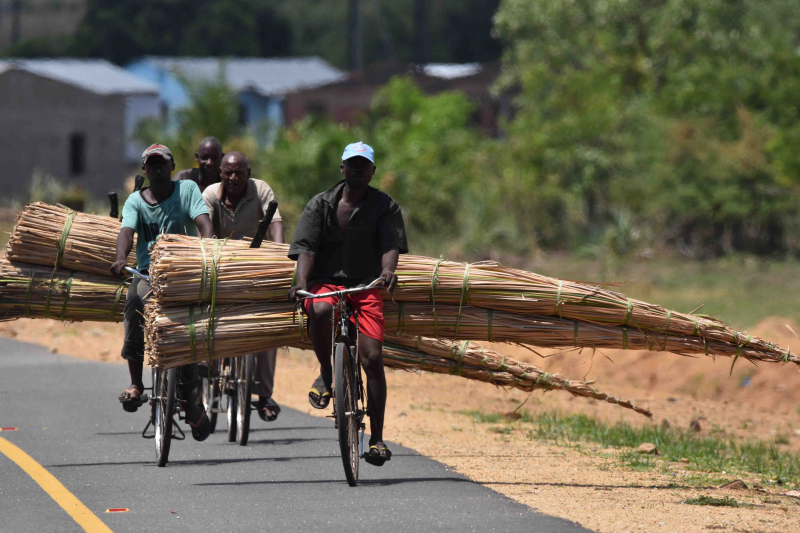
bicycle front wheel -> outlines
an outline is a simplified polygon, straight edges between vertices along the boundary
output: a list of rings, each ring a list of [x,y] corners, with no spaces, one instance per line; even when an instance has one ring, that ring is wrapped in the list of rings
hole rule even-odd
[[[177,378],[177,368],[165,370],[156,370],[155,375],[154,389],[155,393],[155,441],[157,465],[162,468],[167,464],[173,429],[173,417],[175,409]]]
[[[359,463],[357,397],[357,386],[349,348],[346,343],[340,342],[335,345],[334,360],[334,372],[335,376],[334,391],[334,408],[338,428],[339,444],[345,473],[349,486],[356,486],[358,479]]]
[[[245,446],[248,442],[251,410],[251,391],[253,379],[254,365],[254,355],[251,354],[239,359],[237,369],[237,419],[236,423],[237,437],[237,441],[241,446]]]
[[[236,379],[239,362],[237,358],[228,358],[228,365],[227,376],[225,380],[226,408],[227,421],[228,425],[227,434],[227,438],[228,442],[236,442],[237,432],[237,415],[236,417],[237,392]]]

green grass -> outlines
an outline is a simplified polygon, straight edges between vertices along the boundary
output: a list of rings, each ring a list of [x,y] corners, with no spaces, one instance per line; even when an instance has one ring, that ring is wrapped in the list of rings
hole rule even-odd
[[[628,296],[683,312],[689,312],[704,304],[698,313],[711,315],[735,327],[743,329],[753,326],[768,316],[779,316],[800,321],[800,262],[795,260],[777,261],[748,256],[734,256],[708,261],[693,261],[677,259],[631,260],[611,265],[600,261],[584,259],[573,256],[549,256],[525,267],[541,274],[580,281],[599,282],[622,282],[616,289]]]
[[[521,418],[513,423],[531,439],[550,440],[562,445],[573,446],[589,442],[601,444],[604,448],[620,448],[626,450],[618,456],[622,464],[631,468],[643,470],[652,468],[656,463],[654,458],[629,452],[645,441],[654,444],[660,452],[660,459],[678,463],[683,458],[688,458],[687,469],[711,473],[722,473],[731,474],[736,472],[760,475],[766,484],[773,480],[796,486],[800,481],[800,455],[782,450],[773,443],[757,441],[742,441],[720,433],[715,435],[699,436],[693,433],[664,428],[654,425],[636,427],[624,422],[608,424],[586,415],[563,415],[554,411],[538,413],[521,411]],[[500,415],[471,411],[461,411],[463,415],[470,416],[475,422],[497,424],[504,418]]]
[[[743,506],[742,504],[732,498],[728,497],[719,498],[703,495],[696,498],[691,498],[683,501],[683,503],[690,505],[716,506],[737,507]]]

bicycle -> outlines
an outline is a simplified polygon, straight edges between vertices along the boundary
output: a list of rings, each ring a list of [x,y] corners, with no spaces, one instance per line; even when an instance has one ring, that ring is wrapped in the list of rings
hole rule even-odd
[[[151,405],[150,419],[142,432],[142,437],[155,440],[156,461],[159,468],[167,465],[172,438],[178,440],[185,440],[185,434],[174,420],[174,416],[178,414],[178,420],[186,420],[181,415],[182,410],[180,405],[184,400],[178,384],[182,377],[178,368],[162,369],[152,367],[152,387],[144,389],[152,391],[150,396],[141,399]],[[124,270],[133,276],[141,278],[149,283],[151,278],[130,267],[126,266]],[[152,425],[154,434],[148,436],[147,431]]]
[[[202,400],[213,431],[216,427],[218,414],[222,413],[227,415],[227,436],[228,442],[238,442],[242,447],[247,444],[249,437],[250,416],[253,408],[251,397],[252,386],[257,383],[253,380],[254,368],[254,355],[248,355],[234,358],[226,358],[213,370],[209,365],[209,372],[217,374],[209,377],[202,376]],[[224,407],[220,406],[223,393],[226,397]]]
[[[214,432],[216,426],[218,414],[223,413],[227,415],[228,429],[227,434],[228,442],[238,442],[242,447],[247,444],[249,437],[250,417],[253,407],[251,398],[252,388],[255,383],[254,378],[255,355],[250,355],[223,359],[221,363],[209,362],[208,375],[203,377],[202,390],[202,401]],[[256,232],[250,244],[250,248],[259,248],[261,245],[278,207],[278,202],[272,199],[260,221]],[[223,392],[227,397],[224,408],[219,406]]]
[[[366,407],[361,365],[357,351],[359,330],[358,315],[344,296],[373,289],[384,283],[383,279],[379,278],[368,285],[324,293],[314,294],[304,291],[296,291],[301,298],[299,302],[310,299],[337,297],[338,301],[334,306],[331,314],[332,334],[332,351],[334,359],[333,372],[333,415],[338,433],[338,439],[346,478],[349,486],[356,486],[358,481],[360,459],[364,457],[363,444],[365,429],[364,417],[369,415]],[[352,328],[351,316],[356,322]]]

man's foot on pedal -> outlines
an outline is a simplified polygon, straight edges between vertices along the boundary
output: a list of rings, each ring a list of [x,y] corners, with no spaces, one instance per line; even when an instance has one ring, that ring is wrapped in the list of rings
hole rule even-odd
[[[143,389],[144,388],[134,384],[130,384],[132,385],[123,391],[118,400],[122,403],[123,409],[127,412],[136,412],[143,402],[142,395]]]
[[[313,383],[308,395],[310,404],[317,409],[325,409],[329,404],[331,398],[330,387],[326,385],[321,375]]]
[[[271,398],[260,396],[256,406],[256,410],[259,416],[263,421],[270,422],[276,420],[281,410],[280,406]]]
[[[187,411],[185,420],[190,425],[193,438],[197,441],[203,441],[207,439],[211,432],[211,424],[202,406],[199,406]],[[197,417],[197,412],[198,408],[201,414]]]
[[[371,465],[380,467],[387,461],[391,459],[392,454],[391,452],[382,441],[378,441],[371,445],[368,451],[364,456],[365,461]]]

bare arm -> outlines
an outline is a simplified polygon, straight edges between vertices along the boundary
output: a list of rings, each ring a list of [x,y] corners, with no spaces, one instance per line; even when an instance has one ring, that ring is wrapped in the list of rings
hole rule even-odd
[[[208,238],[215,238],[213,225],[210,218],[208,214],[202,214],[193,219],[197,227],[201,237]]]
[[[297,258],[297,273],[295,286],[290,289],[289,294],[289,300],[295,300],[297,291],[300,290],[308,291],[308,278],[313,270],[315,262],[314,258],[304,253],[300,253]]]
[[[127,258],[132,248],[133,242],[134,230],[128,227],[124,227],[119,231],[116,247],[116,261],[110,266],[110,272],[116,277],[121,278],[125,276],[124,268],[127,263]]]
[[[284,236],[284,230],[283,226],[282,221],[278,220],[270,224],[269,231],[269,236],[268,240],[278,243],[285,243]]]
[[[380,277],[385,280],[385,286],[390,293],[393,292],[397,284],[398,278],[395,274],[397,268],[399,257],[399,252],[398,248],[392,248],[383,254],[382,259],[382,272]]]

